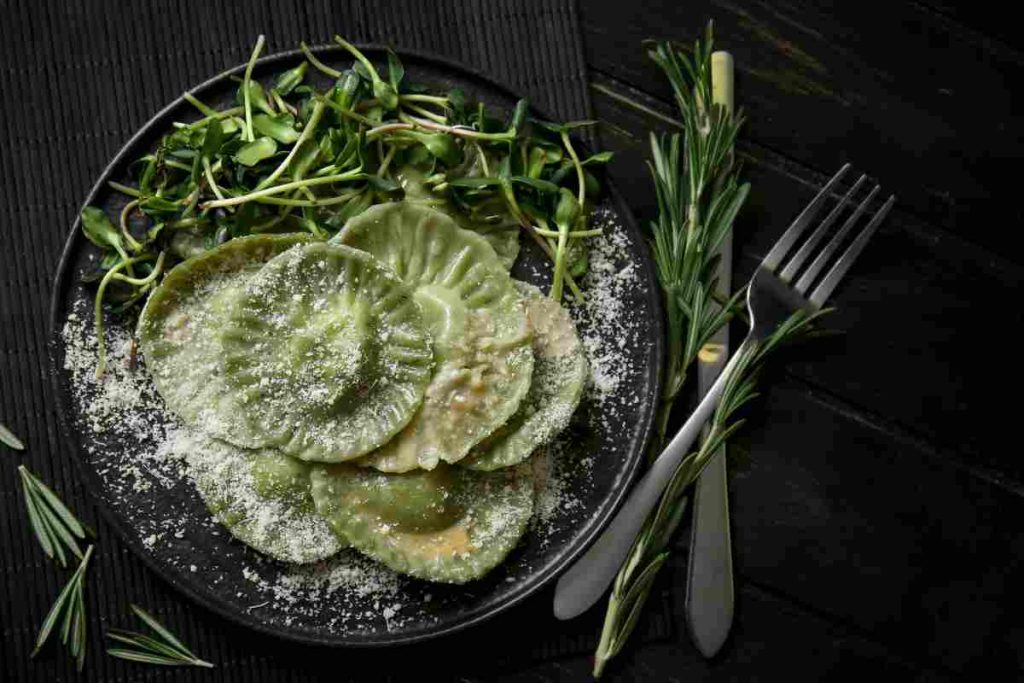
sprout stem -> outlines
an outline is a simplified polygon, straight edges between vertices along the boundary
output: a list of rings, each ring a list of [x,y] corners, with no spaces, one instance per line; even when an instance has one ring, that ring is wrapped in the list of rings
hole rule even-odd
[[[105,291],[110,282],[114,280],[120,271],[127,268],[136,263],[152,258],[150,254],[123,260],[111,268],[104,276],[99,285],[94,303],[94,319],[97,338],[98,360],[95,375],[96,379],[102,378],[106,368],[106,351],[102,305]],[[162,251],[159,259],[163,258]]]
[[[252,110],[250,94],[250,87],[252,72],[256,61],[263,47],[265,40],[264,34],[260,34],[246,67],[242,84],[245,118],[245,131],[246,135],[245,140],[251,142],[255,140],[252,124]]]
[[[323,100],[319,100],[316,104],[310,116],[309,120],[287,156],[273,172],[257,185],[257,190],[261,190],[270,186],[276,179],[282,175],[291,163],[304,143],[312,134],[318,125],[324,110]]]
[[[342,75],[342,72],[328,66],[315,57],[308,46],[305,42],[300,42],[300,48],[307,60],[311,64],[317,69],[329,77],[336,79]]]
[[[257,191],[241,196],[207,202],[201,205],[201,209],[205,210],[211,208],[232,206],[246,203],[263,197],[267,197],[291,191],[302,187],[334,183],[357,179],[363,176],[361,167],[344,173],[291,182]]]
[[[120,227],[123,236],[128,243],[130,247],[134,252],[138,252],[142,249],[142,245],[133,238],[128,229],[127,225],[128,215],[139,205],[140,200],[137,198],[130,201],[124,206],[120,215]]]

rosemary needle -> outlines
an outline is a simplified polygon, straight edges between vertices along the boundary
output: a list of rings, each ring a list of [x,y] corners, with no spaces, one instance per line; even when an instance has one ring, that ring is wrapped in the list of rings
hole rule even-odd
[[[25,449],[25,447],[21,440],[7,427],[4,424],[0,423],[0,443],[2,443],[10,449],[20,451]]]
[[[22,483],[22,489],[28,517],[34,533],[45,554],[62,567],[66,566],[66,552],[79,558],[83,556],[77,541],[86,539],[87,529],[62,502],[55,493],[25,467],[21,465],[18,470]]]

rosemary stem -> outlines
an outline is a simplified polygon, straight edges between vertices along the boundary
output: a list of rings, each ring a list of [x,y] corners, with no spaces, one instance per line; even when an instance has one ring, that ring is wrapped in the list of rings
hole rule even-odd
[[[609,659],[612,655],[612,650],[614,634],[614,621],[610,619],[606,619],[603,624],[600,636],[599,643],[595,652],[592,676],[596,679],[600,678]],[[617,609],[618,603],[614,593],[609,598],[608,612],[612,614],[612,610]]]

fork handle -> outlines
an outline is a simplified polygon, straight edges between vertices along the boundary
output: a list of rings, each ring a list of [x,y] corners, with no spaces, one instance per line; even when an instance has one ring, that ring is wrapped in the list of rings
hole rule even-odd
[[[703,426],[712,416],[722,396],[726,384],[742,352],[749,342],[749,336],[738,349],[686,422],[636,486],[610,524],[588,551],[563,574],[557,583],[554,601],[554,615],[560,619],[571,619],[582,613],[599,600],[617,573],[650,513],[654,509],[680,463],[690,451]]]

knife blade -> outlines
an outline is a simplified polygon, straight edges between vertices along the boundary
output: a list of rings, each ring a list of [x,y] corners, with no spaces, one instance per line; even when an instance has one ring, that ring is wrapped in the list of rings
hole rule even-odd
[[[707,658],[714,656],[724,644],[732,624],[734,602],[731,539],[728,507],[727,464],[724,444],[713,455],[695,486],[689,560],[687,576],[685,614],[691,637],[699,651]],[[701,398],[709,389],[727,362],[729,354],[729,325],[725,325],[698,353],[698,393]],[[711,55],[713,100],[733,111],[733,61],[730,53],[719,51]],[[732,237],[730,232],[720,246],[717,293],[728,298],[731,289]]]

